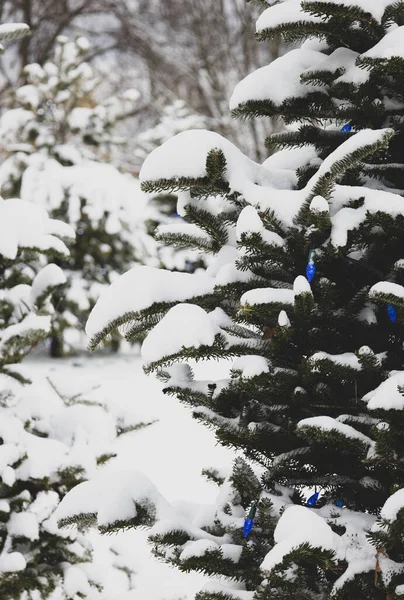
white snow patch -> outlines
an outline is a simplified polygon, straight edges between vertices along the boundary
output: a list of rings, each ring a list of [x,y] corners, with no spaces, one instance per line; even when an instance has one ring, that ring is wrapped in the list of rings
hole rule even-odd
[[[398,512],[404,508],[404,489],[400,489],[390,496],[385,503],[382,509],[380,514],[381,518],[385,519],[389,521],[394,521],[397,517]]]
[[[242,377],[248,379],[257,376],[263,373],[269,372],[269,367],[267,359],[261,356],[255,355],[247,355],[238,357],[233,363],[232,370],[238,370],[242,372]]]
[[[329,205],[327,201],[321,196],[315,196],[312,200],[310,204],[310,211],[314,212],[321,213],[329,212]]]
[[[0,558],[0,572],[14,572],[23,571],[26,567],[26,562],[24,556],[19,552],[10,552],[12,553],[5,554],[3,553]]]
[[[23,512],[17,513],[13,512],[7,524],[8,533],[13,537],[25,537],[32,541],[39,539],[39,527],[37,518],[35,514],[31,512]]]
[[[382,281],[372,286],[369,292],[369,296],[374,299],[377,295],[381,294],[390,295],[390,294],[404,300],[404,287],[398,284],[392,282]]]
[[[244,293],[241,298],[240,301],[241,306],[276,303],[293,305],[295,295],[294,291],[289,289],[269,288],[257,288]]]
[[[298,296],[304,293],[312,293],[310,284],[304,276],[300,275],[295,279],[293,287],[293,292],[294,296]]]
[[[404,410],[404,397],[399,391],[398,387],[404,386],[404,372],[400,371],[392,371],[390,374],[388,379],[380,384],[377,388],[369,392],[363,397],[363,401],[367,402],[368,408],[370,410],[376,410],[380,409],[385,410]]]
[[[311,510],[305,507],[295,505],[287,508],[280,518],[274,532],[275,547],[267,553],[261,565],[261,569],[265,572],[270,571],[278,564],[282,561],[285,556],[300,545],[308,542],[312,547],[328,550],[337,551],[340,546],[340,538],[323,519]]]
[[[353,427],[343,423],[331,417],[325,416],[320,416],[318,417],[313,417],[304,419],[298,422],[297,427],[299,429],[307,427],[329,432],[334,431],[342,435],[351,439],[356,439],[369,446],[373,444],[372,440],[367,436],[358,431]]]
[[[149,363],[180,352],[182,348],[198,348],[203,345],[212,346],[214,343],[216,334],[220,333],[220,329],[211,317],[201,307],[191,304],[178,304],[169,310],[166,314],[147,336],[142,345],[142,356],[145,361]]]
[[[64,284],[67,280],[65,275],[61,268],[55,264],[51,263],[41,269],[34,279],[31,288],[31,302],[34,304],[39,297],[48,290],[52,290],[56,287]]]
[[[129,521],[137,516],[136,503],[149,508],[155,515],[157,520],[171,516],[172,510],[170,506],[150,480],[144,475],[136,471],[113,471],[109,469],[104,471],[92,480],[80,484],[74,488],[65,496],[55,512],[55,517],[59,520],[84,514],[96,514],[98,526],[106,526],[111,525],[118,521]]]
[[[182,301],[213,292],[213,280],[202,273],[191,274],[178,272],[171,272],[147,266],[136,266],[117,279],[102,293],[90,315],[86,327],[86,333],[91,338],[102,330],[112,321],[128,313],[133,313],[144,309],[157,302],[166,303]]]
[[[304,21],[314,23],[320,23],[321,19],[305,12],[304,11],[301,6],[301,0],[289,0],[289,1],[269,7],[261,14],[256,23],[256,32],[259,33],[266,29],[276,27],[282,24],[294,23]]]
[[[278,107],[285,99],[293,97],[304,97],[318,88],[301,82],[301,73],[307,69],[315,69],[324,58],[323,54],[310,50],[295,49],[290,51],[266,66],[260,68],[251,73],[236,85],[230,100],[230,109],[232,110],[249,101],[271,101]]]

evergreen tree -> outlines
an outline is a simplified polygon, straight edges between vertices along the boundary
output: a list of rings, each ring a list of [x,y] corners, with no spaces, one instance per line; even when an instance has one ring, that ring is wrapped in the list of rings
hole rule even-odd
[[[61,263],[67,273],[68,283],[55,300],[56,311],[53,321],[51,340],[51,355],[58,356],[82,344],[82,336],[78,335],[103,286],[112,282],[115,276],[125,271],[135,262],[154,255],[154,244],[144,225],[142,211],[147,200],[140,190],[137,180],[121,173],[112,164],[117,157],[116,151],[123,143],[114,132],[114,125],[132,112],[139,95],[135,90],[130,90],[101,104],[95,102],[94,95],[99,81],[92,68],[85,60],[89,47],[85,37],[72,42],[60,36],[54,51],[53,61],[41,66],[37,64],[28,65],[25,70],[28,83],[16,91],[17,107],[4,113],[0,120],[0,136],[2,140],[4,161],[0,168],[0,183],[4,197],[19,196],[42,205],[53,218],[61,219],[73,226],[77,234],[76,241],[72,244],[69,260]]]
[[[104,501],[80,486],[61,504],[61,522],[80,522],[88,513],[104,530],[155,522],[150,534],[157,554],[186,571],[194,569],[223,579],[213,581],[197,597],[201,600],[337,599],[394,600],[404,594],[404,487],[403,254],[404,224],[402,139],[404,2],[388,0],[289,0],[261,2],[266,8],[256,24],[259,40],[281,37],[294,46],[274,62],[246,77],[235,89],[230,105],[235,117],[282,117],[290,131],[270,137],[266,145],[281,149],[259,166],[219,135],[204,131],[183,132],[150,154],[142,169],[143,189],[148,192],[183,191],[182,202],[189,223],[167,234],[167,241],[182,243],[216,256],[206,273],[173,273],[137,266],[113,283],[101,297],[86,324],[92,349],[117,327],[124,325],[128,340],[147,333],[142,349],[146,372],[156,371],[167,391],[192,407],[194,416],[214,429],[220,443],[244,450],[245,459],[238,459],[226,477],[212,470],[207,473],[221,486],[216,509],[187,515],[166,505],[151,484],[139,479],[129,494],[136,507],[129,515],[116,510],[105,527]],[[197,381],[192,368],[193,361],[222,359],[232,360],[229,377],[220,381]],[[184,445],[191,451],[193,441],[184,439]]]
[[[103,586],[111,580],[117,582],[123,591],[131,588],[131,571],[111,549],[110,562],[93,562],[91,541],[81,532],[74,531],[66,532],[58,528],[55,511],[61,499],[73,487],[89,478],[112,456],[111,448],[117,436],[142,426],[120,416],[116,418],[101,405],[80,394],[72,398],[62,396],[50,381],[51,387],[39,379],[31,383],[21,362],[34,346],[50,334],[54,310],[52,298],[66,281],[63,271],[55,263],[48,263],[39,270],[31,284],[33,256],[45,254],[50,258],[67,258],[68,250],[61,238],[71,238],[75,235],[67,224],[49,217],[41,206],[18,199],[0,199],[0,510],[0,597],[5,600],[57,600],[104,600]]]

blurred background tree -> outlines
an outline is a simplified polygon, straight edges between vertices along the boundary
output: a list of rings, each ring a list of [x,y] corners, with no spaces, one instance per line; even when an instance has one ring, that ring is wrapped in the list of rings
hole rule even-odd
[[[82,35],[89,38],[92,50],[89,58],[95,67],[103,76],[103,85],[98,89],[99,101],[132,85],[139,89],[142,101],[138,104],[130,122],[130,143],[121,158],[126,167],[137,173],[141,163],[139,153],[134,153],[138,135],[157,124],[166,113],[166,107],[181,99],[189,112],[204,118],[208,127],[228,137],[255,158],[263,160],[262,141],[271,131],[272,126],[262,122],[236,123],[229,118],[228,103],[233,88],[240,79],[255,68],[264,65],[279,54],[279,45],[276,41],[262,46],[255,43],[253,27],[260,10],[253,4],[240,0],[4,0],[0,5],[0,19],[11,21],[22,20],[29,24],[32,32],[31,36],[20,41],[1,63],[1,107],[10,103],[12,86],[24,83],[24,67],[31,63],[44,64],[51,56],[57,37],[62,34],[72,37]]]

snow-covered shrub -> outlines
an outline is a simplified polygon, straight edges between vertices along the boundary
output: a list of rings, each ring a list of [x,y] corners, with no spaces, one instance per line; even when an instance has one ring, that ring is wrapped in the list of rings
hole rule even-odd
[[[136,105],[138,92],[131,90],[102,104],[95,104],[94,96],[98,80],[92,68],[85,60],[88,49],[88,41],[79,37],[74,43],[61,36],[55,48],[53,61],[41,66],[35,63],[26,67],[27,84],[16,90],[16,108],[5,112],[0,119],[0,136],[4,161],[0,167],[0,183],[3,194],[7,197],[17,194],[44,207],[51,216],[70,224],[77,234],[71,249],[69,260],[61,263],[67,275],[67,282],[55,302],[56,311],[51,334],[51,354],[58,356],[83,344],[83,325],[103,286],[112,282],[116,276],[138,261],[150,261],[155,264],[155,245],[146,228],[147,198],[140,190],[138,181],[129,174],[122,174],[113,164],[114,150],[123,140],[114,136],[113,127],[117,120],[124,118]]]

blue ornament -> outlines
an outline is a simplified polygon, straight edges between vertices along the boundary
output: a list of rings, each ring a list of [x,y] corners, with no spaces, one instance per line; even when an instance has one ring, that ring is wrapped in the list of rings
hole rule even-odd
[[[335,503],[338,508],[342,508],[344,503],[342,499],[338,498]]]
[[[395,322],[397,318],[397,314],[396,309],[393,305],[389,304],[387,306],[387,313],[389,317],[389,318],[393,323]]]
[[[307,501],[306,503],[308,507],[312,507],[316,505],[319,496],[319,492],[316,491]]]
[[[314,262],[312,261],[311,261],[307,264],[306,269],[306,277],[309,283],[312,281],[315,275],[316,271],[316,266]]]
[[[181,218],[181,216],[176,210],[173,215],[174,218]]]
[[[244,522],[243,533],[244,537],[247,538],[251,531],[253,527],[254,523],[253,519],[249,518],[246,518]]]
[[[247,538],[251,531],[253,527],[254,523],[254,518],[255,516],[258,503],[257,501],[253,501],[251,504],[250,509],[247,516],[246,517],[244,522],[243,531],[244,537]]]
[[[352,129],[351,125],[348,123],[344,125],[341,129],[342,132],[350,132]]]

